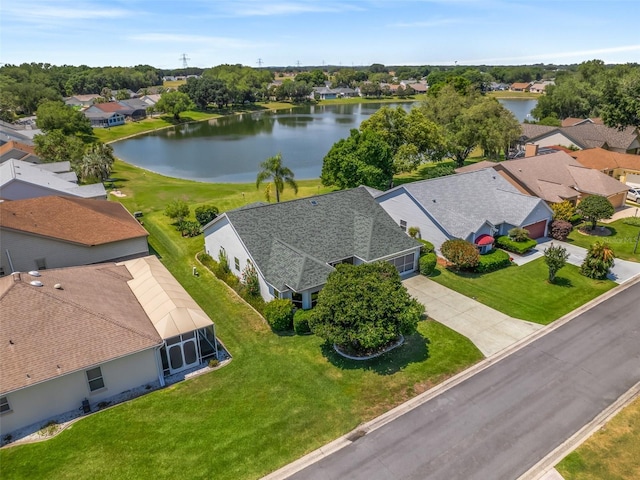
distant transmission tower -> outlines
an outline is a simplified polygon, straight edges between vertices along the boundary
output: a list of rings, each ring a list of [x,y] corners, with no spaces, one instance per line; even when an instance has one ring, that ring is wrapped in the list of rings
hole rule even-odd
[[[180,59],[182,63],[182,68],[184,69],[188,68],[188,60],[190,60],[186,53],[183,53],[180,58]]]
[[[300,68],[300,61],[298,60],[297,59],[296,64],[297,68]]]
[[[263,64],[263,60],[260,58],[258,58],[257,62],[259,66],[259,68],[261,68]]]

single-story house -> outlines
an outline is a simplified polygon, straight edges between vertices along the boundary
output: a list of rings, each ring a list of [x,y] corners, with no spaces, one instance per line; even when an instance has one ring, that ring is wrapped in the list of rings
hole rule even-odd
[[[107,199],[107,194],[103,184],[99,183],[79,186],[77,182],[77,175],[71,171],[69,162],[58,162],[39,164],[34,164],[19,160],[11,159],[0,163],[0,196],[7,200],[16,200],[54,195],[60,195],[98,199]]]
[[[510,85],[510,91],[518,91],[525,92],[529,91],[529,90],[531,83],[529,82],[517,82]]]
[[[213,322],[154,255],[129,261],[13,274],[0,278],[0,337],[2,364],[0,380],[0,435],[5,435],[15,430],[34,425],[39,428],[47,421],[68,412],[82,410],[84,405],[91,409],[126,391],[147,386],[164,386],[164,377],[199,365],[208,358],[218,356]]]
[[[523,135],[521,139],[521,144],[530,143],[543,147],[559,145],[579,149],[600,148],[621,153],[640,154],[640,135],[637,127],[627,127],[621,130],[596,123],[584,122],[572,126],[564,127],[552,127],[537,125],[523,125]]]
[[[40,270],[128,259],[148,255],[147,232],[133,216],[118,202],[58,196],[48,196],[28,199],[0,202],[0,243],[2,247],[0,254],[0,275],[18,271]]]
[[[622,183],[630,183],[640,185],[640,155],[627,154],[614,152],[600,148],[594,148],[572,152],[569,154],[581,164],[586,167],[601,171],[605,174],[618,180]]]
[[[529,88],[529,91],[533,93],[545,93],[546,87],[550,85],[554,85],[556,84],[552,81],[548,80],[544,81],[536,81],[531,84]]]
[[[314,307],[319,292],[336,265],[341,263],[358,264],[385,261],[393,263],[403,275],[415,271],[418,267],[420,244],[406,235],[375,201],[365,188],[360,187],[317,196],[273,204],[250,205],[224,213],[203,227],[206,253],[217,259],[222,251],[232,272],[240,278],[248,266],[253,266],[257,272],[262,296],[266,302],[276,298],[290,298],[296,307],[307,309]]]
[[[64,99],[65,104],[70,106],[83,107],[88,107],[94,104],[97,99],[101,98],[101,94],[78,94]]]
[[[117,112],[105,112],[97,110],[87,111],[84,112],[85,116],[89,119],[92,127],[104,128],[108,128],[113,126],[124,125],[125,123],[125,116]]]
[[[14,140],[10,140],[0,146],[0,164],[10,159],[20,160],[32,163],[41,163],[41,159],[36,155],[34,146]]]
[[[161,94],[148,94],[141,97],[140,96],[140,100],[149,106],[154,106],[160,99],[161,98]]]
[[[485,169],[405,184],[376,195],[375,199],[386,212],[404,229],[415,227],[419,229],[421,238],[432,242],[438,251],[446,240],[457,238],[478,244],[481,252],[491,249],[491,243],[484,244],[483,239],[507,234],[511,228],[520,227],[528,230],[532,239],[546,236],[548,225],[552,219],[552,212],[548,205],[538,198],[523,193],[491,168]]]
[[[539,197],[549,203],[555,203],[567,200],[575,204],[587,196],[592,194],[604,196],[617,208],[624,205],[628,187],[617,180],[597,170],[585,167],[564,151],[557,151],[552,153],[499,162],[493,168],[523,192]]]
[[[586,118],[567,117],[561,121],[561,127],[567,127],[589,123],[594,124],[598,124],[602,125],[604,124],[601,118]]]
[[[310,96],[311,98],[315,98],[317,96],[320,100],[335,99],[338,97],[338,92],[328,87],[324,86],[320,86],[318,87],[313,87],[313,90]]]
[[[95,104],[86,109],[84,113],[89,119],[95,122],[101,121],[106,118],[111,119],[112,122],[121,122],[121,118],[112,114],[118,114],[126,119],[134,121],[140,120],[146,117],[146,108],[149,106],[144,102],[137,99],[125,100]],[[106,125],[95,125],[98,126],[113,126],[115,123],[109,123]]]

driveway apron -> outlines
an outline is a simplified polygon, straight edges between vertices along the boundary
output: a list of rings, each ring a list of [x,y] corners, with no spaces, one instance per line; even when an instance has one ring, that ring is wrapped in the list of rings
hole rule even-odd
[[[542,325],[518,319],[513,318],[439,284],[421,275],[416,275],[404,280],[403,283],[411,295],[425,305],[429,317],[447,326],[471,340],[486,357],[491,356],[540,329]]]

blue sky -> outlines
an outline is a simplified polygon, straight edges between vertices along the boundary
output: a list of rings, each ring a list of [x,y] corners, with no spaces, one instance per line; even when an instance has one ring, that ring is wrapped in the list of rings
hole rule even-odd
[[[459,65],[478,64],[501,65],[543,63],[576,63],[596,58],[609,63],[640,62],[640,38],[636,0],[618,1],[539,0],[519,1],[495,0],[396,0],[170,0],[2,0],[0,4],[0,62],[16,64],[26,62],[96,66],[149,64],[159,68],[179,68],[181,54],[187,53],[190,66],[209,67],[227,62],[255,66],[260,58],[266,66],[318,65],[327,64],[348,66],[378,63],[389,65]]]

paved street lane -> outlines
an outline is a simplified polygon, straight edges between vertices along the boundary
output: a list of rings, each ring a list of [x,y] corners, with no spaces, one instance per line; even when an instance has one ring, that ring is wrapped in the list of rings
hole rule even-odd
[[[349,479],[419,479],[514,480],[591,420],[640,380],[640,282],[630,287],[490,367],[377,430],[368,434],[346,447],[299,472],[290,478],[310,480]]]

